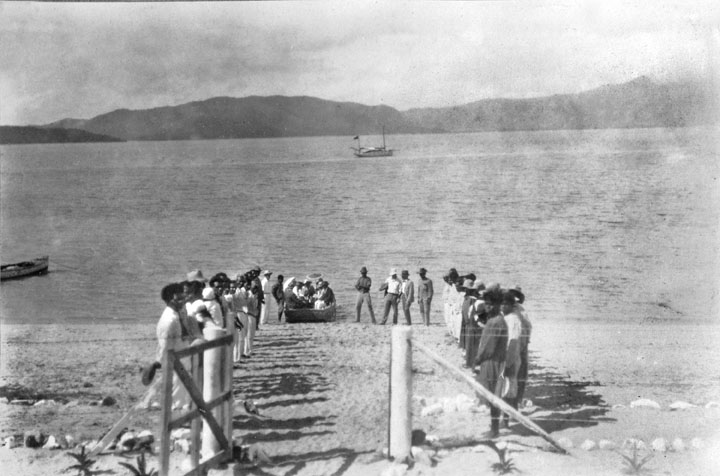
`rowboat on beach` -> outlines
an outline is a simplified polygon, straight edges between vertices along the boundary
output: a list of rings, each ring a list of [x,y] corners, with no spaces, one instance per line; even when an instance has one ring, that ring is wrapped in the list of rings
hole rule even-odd
[[[7,280],[25,277],[35,275],[40,275],[48,272],[49,260],[49,256],[43,256],[30,261],[26,261],[4,265],[1,266],[0,273],[0,280]]]
[[[333,301],[331,305],[324,309],[303,308],[285,309],[286,322],[290,323],[303,322],[328,322],[335,321],[336,317],[336,305]]]

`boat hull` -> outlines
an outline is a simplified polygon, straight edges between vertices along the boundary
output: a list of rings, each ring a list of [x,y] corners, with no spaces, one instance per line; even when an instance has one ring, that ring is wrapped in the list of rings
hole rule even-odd
[[[336,320],[336,305],[334,304],[325,309],[319,310],[309,308],[287,309],[285,310],[286,322],[290,323],[305,322],[331,322]]]
[[[0,272],[0,280],[9,280],[44,274],[48,273],[49,257],[45,256],[33,260],[24,262],[2,265]]]
[[[357,157],[388,157],[393,155],[393,151],[392,148],[387,150],[380,150],[364,151],[356,152],[353,154]]]

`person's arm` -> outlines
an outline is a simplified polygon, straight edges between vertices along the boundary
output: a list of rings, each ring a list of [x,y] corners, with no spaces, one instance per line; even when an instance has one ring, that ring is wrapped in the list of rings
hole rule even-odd
[[[427,284],[428,293],[427,298],[430,299],[433,297],[434,291],[432,280],[429,280],[428,278],[428,286]]]

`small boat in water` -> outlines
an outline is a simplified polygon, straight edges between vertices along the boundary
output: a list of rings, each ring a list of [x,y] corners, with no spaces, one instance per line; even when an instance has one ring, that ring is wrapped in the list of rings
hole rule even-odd
[[[43,256],[30,261],[2,265],[0,271],[0,280],[6,280],[13,279],[35,275],[40,275],[48,272],[49,260],[49,256]]]
[[[385,157],[393,155],[393,149],[386,148],[385,139],[384,126],[382,132],[383,141],[383,145],[380,147],[361,147],[360,145],[359,136],[355,136],[354,139],[358,141],[358,148],[351,147],[356,157]]]
[[[323,309],[303,308],[285,309],[286,321],[287,323],[308,322],[328,322],[335,321],[336,317],[336,305],[333,301],[331,305]]]

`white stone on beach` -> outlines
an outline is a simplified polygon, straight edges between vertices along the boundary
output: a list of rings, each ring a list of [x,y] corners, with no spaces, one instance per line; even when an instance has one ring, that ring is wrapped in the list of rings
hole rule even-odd
[[[590,451],[594,450],[597,446],[597,444],[592,440],[586,439],[580,446],[581,449],[586,451]]]
[[[673,450],[678,452],[683,451],[687,448],[686,447],[684,441],[680,438],[675,438],[672,442],[671,446]]]
[[[557,439],[558,444],[562,447],[567,449],[572,448],[573,448],[573,441],[568,438],[564,437]]]
[[[430,454],[422,448],[413,446],[411,449],[411,454],[413,459],[417,462],[425,465],[431,468],[432,464],[432,459]]]
[[[137,436],[133,431],[128,431],[122,435],[119,441],[118,446],[123,447],[126,449],[133,449],[137,440]]]
[[[669,405],[670,410],[683,410],[696,407],[698,406],[687,402],[681,401],[676,401]]]
[[[11,449],[16,447],[20,445],[14,436],[10,436],[4,439],[4,447]]]
[[[699,438],[696,437],[691,440],[690,445],[693,449],[701,449],[705,446],[703,441]]]
[[[641,407],[646,408],[660,409],[661,408],[659,404],[658,403],[654,401],[649,399],[641,398],[630,403],[631,408],[637,408]]]
[[[651,442],[651,449],[656,452],[666,452],[668,449],[668,443],[666,439],[662,438],[657,438]]]
[[[406,464],[397,464],[393,463],[382,472],[380,476],[403,476],[407,473],[408,465]]]
[[[61,446],[53,435],[52,435],[50,436],[49,436],[44,445],[43,448],[52,450],[55,449],[60,449]]]
[[[58,404],[56,401],[52,400],[48,400],[42,399],[33,404],[33,406],[37,407],[42,406],[57,406]]]
[[[425,440],[426,442],[431,444],[439,441],[439,437],[435,435],[430,435],[428,433],[425,437]]]
[[[73,448],[75,445],[75,439],[71,434],[70,436],[69,434],[64,436],[64,439],[67,446],[67,448]]]
[[[621,446],[625,449],[631,449],[635,448],[639,450],[646,450],[647,446],[644,441],[638,439],[632,438],[626,438]]]
[[[603,439],[599,441],[598,446],[601,450],[611,450],[615,449],[617,445],[612,441],[610,440]]]
[[[190,438],[191,434],[191,430],[186,428],[181,428],[172,431],[170,436],[172,440],[183,439],[185,439]]]
[[[435,415],[439,414],[443,412],[443,404],[441,403],[435,403],[435,404],[428,406],[424,407],[421,411],[421,416],[428,416]]]

